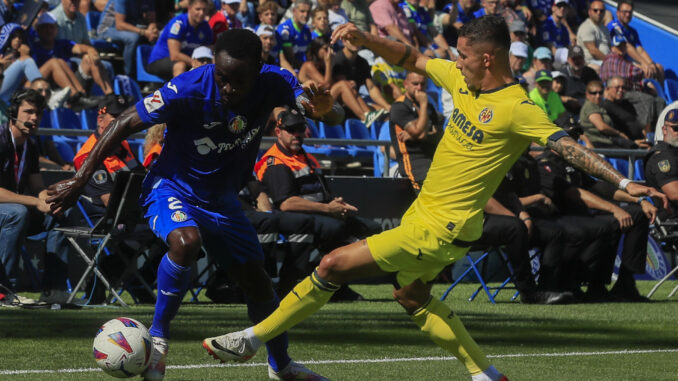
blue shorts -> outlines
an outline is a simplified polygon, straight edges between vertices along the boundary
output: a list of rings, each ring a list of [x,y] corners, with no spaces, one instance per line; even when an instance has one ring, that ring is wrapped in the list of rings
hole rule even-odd
[[[195,201],[187,199],[170,181],[156,177],[148,176],[144,182],[144,188],[141,198],[145,211],[145,215],[153,232],[167,243],[167,238],[172,231],[178,228],[190,226],[198,228],[201,234],[203,246],[211,257],[220,264],[226,266],[233,260],[239,263],[264,260],[264,255],[255,230],[242,211],[241,205],[234,193],[231,202],[222,202],[215,206],[210,205],[209,210],[204,206],[197,205]]]

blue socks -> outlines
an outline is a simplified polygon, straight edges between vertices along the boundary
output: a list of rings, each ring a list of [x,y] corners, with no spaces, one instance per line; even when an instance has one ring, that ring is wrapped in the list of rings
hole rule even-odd
[[[266,346],[268,354],[268,364],[277,372],[284,368],[290,363],[291,359],[287,353],[288,343],[288,336],[286,332],[266,342]],[[275,294],[272,300],[265,302],[257,302],[247,299],[248,314],[249,318],[255,325],[270,315],[279,305],[279,297]]]
[[[151,335],[156,337],[169,338],[169,326],[170,322],[175,316],[178,310],[184,295],[188,288],[191,278],[190,267],[179,266],[171,260],[166,253],[159,264],[157,275],[157,297],[154,316],[152,326],[150,330]]]

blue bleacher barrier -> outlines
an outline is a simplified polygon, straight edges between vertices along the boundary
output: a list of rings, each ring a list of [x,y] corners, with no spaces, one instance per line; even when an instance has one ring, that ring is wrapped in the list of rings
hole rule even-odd
[[[147,82],[164,83],[164,80],[154,75],[147,72],[145,68],[147,61],[153,47],[149,45],[138,45],[136,51],[136,59],[137,81],[142,82]]]
[[[115,95],[120,95],[131,96],[134,98],[134,102],[137,102],[143,98],[143,96],[140,88],[136,81],[134,81],[131,77],[124,75],[117,75],[114,79],[113,86]]]
[[[43,112],[43,113],[39,127],[42,128],[52,128],[51,120],[50,111],[47,107]]]
[[[388,120],[382,124],[382,126],[379,131],[377,136],[377,140],[391,141],[390,135],[390,131],[388,123]],[[381,145],[377,155],[377,162],[375,165],[375,173],[377,167],[380,172],[383,172],[384,165],[384,161],[389,153],[387,151],[385,155],[381,150],[382,146]],[[390,168],[397,164],[397,161],[389,158],[389,168]],[[388,174],[380,173],[380,176],[387,176]]]
[[[667,100],[667,104],[678,100],[678,81],[676,80],[671,79],[667,78],[664,83],[664,88]]]
[[[304,149],[307,153],[314,154],[337,157],[338,156],[347,156],[348,154],[347,150],[326,145],[317,146],[313,145],[309,145],[303,144]],[[317,125],[315,121],[306,117],[308,127],[310,132],[311,138],[321,138],[319,130]]]
[[[629,164],[627,159],[619,158],[608,157],[604,159],[609,162],[613,167],[615,169],[623,175],[628,177],[629,169]]]
[[[643,181],[645,180],[644,169],[644,160],[640,159],[634,161],[634,180],[637,181]]]

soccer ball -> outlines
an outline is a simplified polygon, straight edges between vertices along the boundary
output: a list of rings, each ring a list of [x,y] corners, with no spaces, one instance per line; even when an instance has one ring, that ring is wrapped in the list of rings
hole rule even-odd
[[[124,317],[119,317],[106,322],[98,331],[93,342],[93,352],[96,363],[105,373],[118,378],[126,378],[135,376],[143,372],[149,364],[152,347],[152,341],[151,336],[147,328],[137,320]]]

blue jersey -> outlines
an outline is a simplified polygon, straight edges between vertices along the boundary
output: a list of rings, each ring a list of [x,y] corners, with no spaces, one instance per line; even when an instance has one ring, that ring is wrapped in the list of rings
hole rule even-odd
[[[475,17],[473,13],[474,12],[465,13],[460,3],[457,3],[457,8],[458,14],[457,18],[455,22],[466,23]],[[443,8],[443,12],[445,13],[449,13],[451,8],[453,5],[453,3],[449,3]]]
[[[608,23],[607,27],[612,37],[616,34],[620,34],[624,36],[629,44],[635,47],[642,46],[639,36],[638,32],[633,28],[629,25],[625,27],[617,20],[614,20]]]
[[[260,73],[273,73],[283,77],[293,90],[295,99],[299,96],[305,94],[303,88],[294,75],[289,71],[278,66],[272,65],[264,64],[261,69]]]
[[[47,49],[38,43],[31,44],[31,55],[35,61],[36,65],[39,67],[52,58],[60,58],[67,62],[73,57],[72,49],[75,44],[73,41],[62,39],[57,39],[52,49]]]
[[[293,19],[288,19],[277,27],[276,32],[276,39],[281,49],[287,47],[292,48],[296,60],[300,62],[306,62],[306,52],[311,40],[311,33],[310,29],[306,24],[299,27],[294,23]]]
[[[136,104],[136,110],[145,125],[167,123],[167,130],[163,150],[148,175],[171,182],[184,198],[202,206],[217,205],[230,202],[251,176],[263,130],[273,108],[280,106],[295,106],[295,93],[287,80],[270,68],[260,74],[250,93],[238,107],[227,109],[221,104],[219,90],[214,77],[215,67],[212,63],[192,70],[176,77],[159,89]]]
[[[167,43],[169,38],[177,40],[181,43],[181,52],[189,56],[191,55],[193,50],[197,47],[211,45],[213,38],[213,33],[209,25],[206,21],[202,21],[195,29],[188,23],[188,14],[182,14],[173,18],[163,29],[149,57],[149,63],[169,56],[169,51]]]
[[[564,24],[556,26],[553,16],[549,16],[538,28],[537,36],[538,46],[544,46],[548,44],[553,44],[557,48],[568,47],[570,44],[569,34]]]
[[[533,11],[538,11],[547,16],[551,16],[551,7],[553,3],[553,0],[529,0],[528,8],[529,8]]]
[[[420,30],[423,35],[428,36],[428,28],[433,22],[429,14],[424,7],[416,7],[410,4],[406,1],[404,1],[398,4],[403,11],[408,20],[409,23],[414,24],[414,26]]]

